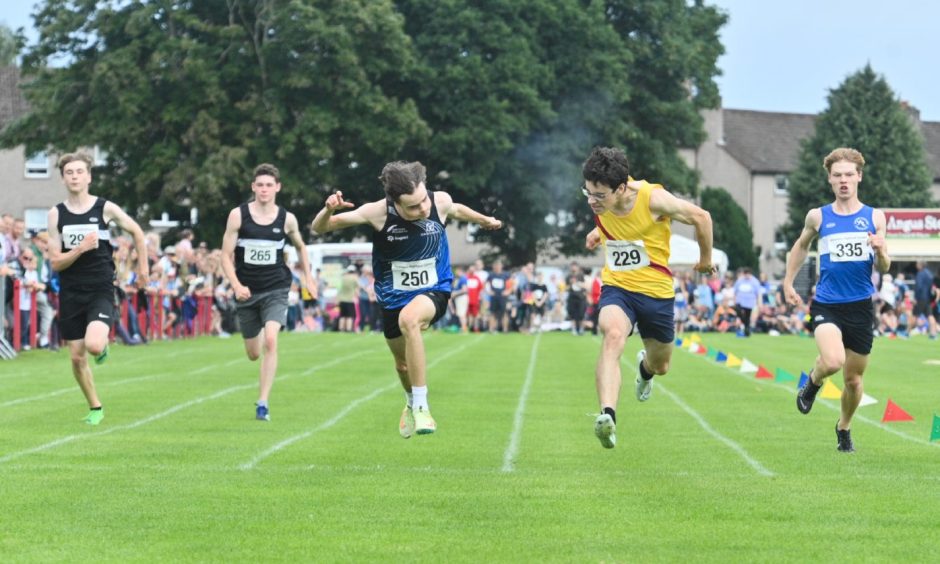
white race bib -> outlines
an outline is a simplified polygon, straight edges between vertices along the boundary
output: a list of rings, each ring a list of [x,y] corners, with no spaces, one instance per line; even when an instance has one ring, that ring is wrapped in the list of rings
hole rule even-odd
[[[244,244],[244,260],[245,264],[264,266],[267,265],[274,265],[276,262],[278,250],[278,242],[272,241],[268,243],[256,240]]]
[[[855,232],[851,233],[839,233],[826,236],[828,250],[831,262],[849,262],[864,261],[868,260],[872,252],[872,250],[868,243],[868,238],[869,234],[866,232]]]
[[[646,250],[643,241],[631,241],[609,240],[605,242],[607,267],[612,271],[619,272],[635,270],[649,265],[650,261]]]
[[[502,290],[504,287],[504,279],[496,277],[498,278],[491,278],[490,281],[491,288],[495,290]]]
[[[436,268],[436,258],[431,258],[415,261],[392,261],[393,289],[401,291],[407,291],[432,287],[438,283],[438,278]]]
[[[88,234],[98,232],[98,225],[89,223],[91,224],[75,224],[63,226],[62,234],[64,247],[67,249],[77,248]],[[97,241],[95,248],[98,247]]]

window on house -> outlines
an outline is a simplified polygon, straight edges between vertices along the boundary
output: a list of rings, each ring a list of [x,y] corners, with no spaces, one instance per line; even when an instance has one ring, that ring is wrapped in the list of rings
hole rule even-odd
[[[27,231],[37,232],[42,231],[47,229],[47,220],[48,208],[26,208],[24,212],[24,217],[25,227]]]
[[[787,195],[789,191],[789,176],[780,174],[775,176],[775,193],[778,195]]]
[[[50,177],[50,169],[49,156],[45,151],[35,153],[27,158],[25,163],[24,178],[42,179]]]

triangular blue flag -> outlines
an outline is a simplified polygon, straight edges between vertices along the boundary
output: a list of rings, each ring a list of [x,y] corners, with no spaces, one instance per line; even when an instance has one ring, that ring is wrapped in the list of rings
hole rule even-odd
[[[726,362],[728,358],[726,354],[723,352],[719,351],[717,354],[716,358],[716,362],[722,363]]]
[[[809,379],[809,375],[805,372],[801,372],[801,374],[797,387],[799,389],[803,388],[808,381]]]
[[[675,346],[680,347],[682,347],[683,341],[681,338],[676,338],[675,342]]]

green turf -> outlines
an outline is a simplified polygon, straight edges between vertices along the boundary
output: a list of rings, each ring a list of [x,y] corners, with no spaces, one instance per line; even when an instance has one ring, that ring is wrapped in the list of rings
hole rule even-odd
[[[940,411],[940,365],[940,345],[925,338],[876,342],[864,389],[880,403],[860,409],[852,431],[858,452],[848,456],[835,451],[836,402],[819,400],[810,416],[799,415],[794,404],[795,384],[763,381],[677,349],[670,374],[658,379],[651,401],[639,405],[632,396],[633,362],[639,341],[631,338],[624,356],[624,392],[618,411],[618,446],[608,452],[593,435],[593,413],[597,412],[593,371],[600,340],[566,334],[469,336],[434,333],[427,338],[431,408],[439,428],[433,435],[401,440],[396,427],[404,400],[383,338],[374,335],[282,334],[279,374],[271,398],[271,423],[254,420],[258,364],[246,360],[240,339],[205,339],[112,349],[108,364],[93,367],[107,416],[97,428],[81,422],[88,410],[70,373],[68,352],[32,351],[0,366],[0,556],[5,561],[383,561],[461,562],[834,561],[940,561],[940,442],[928,442],[933,414]],[[704,336],[707,345],[797,375],[810,367],[815,348],[811,338]],[[916,417],[914,422],[879,423],[888,397]]]

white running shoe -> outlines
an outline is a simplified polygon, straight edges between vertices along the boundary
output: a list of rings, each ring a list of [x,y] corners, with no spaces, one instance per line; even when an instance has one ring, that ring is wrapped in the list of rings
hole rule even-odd
[[[640,364],[645,360],[646,354],[645,349],[641,349],[637,354],[637,372],[635,386],[636,399],[641,402],[647,401],[650,398],[653,386],[653,379],[647,380],[643,379],[640,372]]]
[[[401,437],[407,439],[413,435],[415,431],[415,420],[412,408],[406,405],[402,412],[399,424],[399,432]]]
[[[604,448],[611,449],[615,447],[616,443],[616,437],[615,432],[616,426],[612,418],[609,414],[603,413],[598,415],[595,421],[595,434]]]

